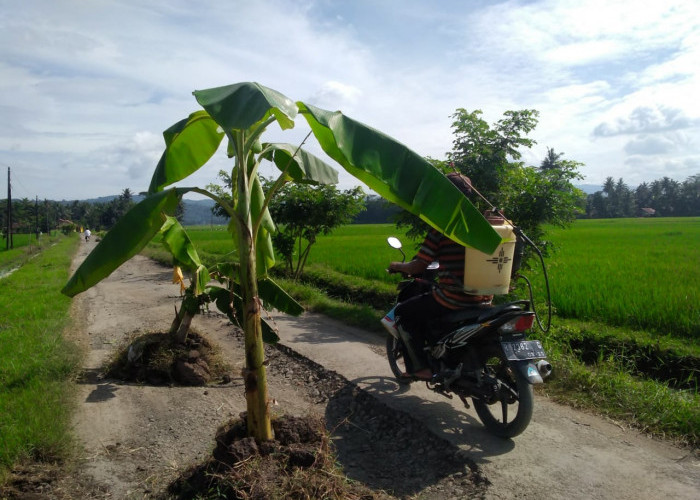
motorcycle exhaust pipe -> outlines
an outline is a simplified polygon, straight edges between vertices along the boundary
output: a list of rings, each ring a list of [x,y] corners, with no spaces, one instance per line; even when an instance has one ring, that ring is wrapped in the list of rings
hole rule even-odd
[[[543,379],[546,378],[551,375],[552,371],[552,366],[548,361],[543,359],[538,361],[535,366]]]

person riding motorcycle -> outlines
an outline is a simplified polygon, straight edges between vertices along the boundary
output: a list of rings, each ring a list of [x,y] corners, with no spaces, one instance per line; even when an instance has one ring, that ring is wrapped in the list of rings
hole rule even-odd
[[[425,271],[429,264],[435,261],[439,262],[438,277],[438,286],[426,293],[411,298],[397,305],[395,310],[396,324],[405,339],[409,351],[406,361],[409,372],[403,375],[409,378],[414,378],[422,380],[430,380],[433,374],[428,367],[424,348],[429,324],[444,315],[463,308],[491,304],[492,295],[470,295],[463,292],[463,286],[465,267],[465,248],[432,228],[426,236],[416,256],[410,262],[390,262],[389,272],[397,272],[412,275],[420,275]],[[448,179],[468,197],[473,193],[471,181],[468,177],[456,171],[447,175]]]

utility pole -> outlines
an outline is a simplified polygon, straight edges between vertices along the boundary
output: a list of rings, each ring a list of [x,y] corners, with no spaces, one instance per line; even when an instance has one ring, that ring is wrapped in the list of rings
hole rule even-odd
[[[38,243],[39,237],[39,231],[40,233],[39,226],[39,220],[38,199],[38,195],[36,195],[35,200],[35,225],[36,239]]]
[[[46,231],[49,236],[51,236],[51,230],[49,220],[49,204],[46,198],[45,198],[44,202],[45,210],[45,219],[46,217],[45,225]]]
[[[8,182],[7,213],[7,232],[6,249],[14,248],[13,244],[12,229],[12,211],[11,188],[11,170],[8,166]]]

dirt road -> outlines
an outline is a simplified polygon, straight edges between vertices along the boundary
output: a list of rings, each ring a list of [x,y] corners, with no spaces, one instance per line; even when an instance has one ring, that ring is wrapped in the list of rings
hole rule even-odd
[[[465,409],[460,400],[449,400],[428,390],[421,384],[415,383],[407,390],[394,382],[383,351],[383,344],[372,335],[320,316],[309,315],[301,318],[276,317],[284,343],[308,358],[319,360],[386,404],[408,413],[427,424],[432,432],[457,446],[476,462],[490,483],[487,498],[634,499],[697,499],[700,493],[700,462],[696,454],[647,437],[602,418],[571,409],[539,397],[535,397],[535,410],[532,422],[525,433],[512,440],[503,440],[492,436],[483,429],[474,411]]]
[[[383,353],[383,339],[314,314],[295,319],[277,315],[275,319],[284,345],[334,373],[298,365],[277,351],[270,353],[270,396],[276,399],[275,411],[297,415],[321,413],[331,422],[341,462],[349,476],[368,482],[373,487],[393,490],[405,498],[461,498],[477,496],[492,499],[526,498],[615,499],[697,498],[700,491],[700,463],[696,454],[646,437],[598,417],[575,411],[537,396],[533,421],[524,434],[509,442],[492,437],[483,430],[474,413],[413,383],[409,389],[401,388],[393,381]],[[79,402],[74,428],[83,449],[74,471],[53,493],[59,498],[149,498],[159,493],[188,466],[207,458],[213,447],[216,427],[245,409],[240,371],[243,357],[241,344],[233,328],[219,315],[196,316],[194,327],[221,346],[225,357],[232,362],[233,381],[223,385],[194,388],[129,385],[102,378],[104,364],[128,336],[165,329],[171,321],[179,290],[171,281],[171,271],[137,256],[97,286],[75,298],[76,331],[75,340],[86,350],[86,361],[78,389]],[[442,457],[462,456],[467,466],[446,471]],[[350,382],[348,391],[332,393],[323,389],[331,379],[342,385],[342,376]],[[95,243],[83,243],[75,262],[80,262]],[[374,397],[362,399],[352,387],[359,387]],[[382,438],[388,436],[394,440],[385,444]]]

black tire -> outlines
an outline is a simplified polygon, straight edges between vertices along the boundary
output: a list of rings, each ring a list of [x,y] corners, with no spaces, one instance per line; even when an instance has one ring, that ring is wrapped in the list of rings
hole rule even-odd
[[[389,334],[387,337],[386,346],[387,356],[391,370],[396,379],[399,384],[410,384],[412,380],[406,377],[402,377],[402,374],[407,372],[405,360],[405,347],[402,341]]]
[[[519,370],[513,370],[504,359],[499,359],[494,363],[487,364],[487,369],[503,383],[515,391],[517,398],[507,387],[501,390],[496,400],[490,404],[481,399],[473,398],[474,407],[483,424],[492,434],[504,438],[512,438],[522,433],[528,426],[532,416],[534,406],[533,387]],[[515,417],[509,420],[514,413]]]

